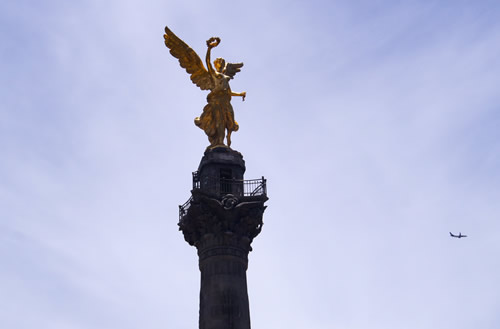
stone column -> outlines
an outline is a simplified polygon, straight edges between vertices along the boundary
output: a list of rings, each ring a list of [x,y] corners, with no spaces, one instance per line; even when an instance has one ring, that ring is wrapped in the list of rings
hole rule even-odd
[[[250,329],[249,304],[247,290],[246,272],[248,263],[249,241],[242,241],[231,233],[227,233],[217,236],[208,233],[198,245],[199,265],[201,277],[199,329],[218,329],[227,328]]]
[[[252,250],[251,242],[261,231],[263,213],[266,207],[263,203],[268,199],[264,192],[258,195],[245,195],[244,191],[238,196],[231,194],[222,194],[212,188],[205,190],[201,187],[192,189],[192,197],[186,211],[182,213],[179,224],[179,228],[183,233],[186,241],[197,248],[199,259],[199,267],[201,274],[199,329],[250,329],[249,303],[247,289],[246,271],[248,266],[248,253]],[[221,152],[226,163],[222,165],[234,166],[234,163],[227,163],[228,153],[233,151],[229,150],[225,153]],[[215,165],[220,167],[222,163],[215,161]],[[241,164],[242,158],[237,159]],[[214,159],[213,152],[210,159]],[[206,158],[206,153],[202,163]]]

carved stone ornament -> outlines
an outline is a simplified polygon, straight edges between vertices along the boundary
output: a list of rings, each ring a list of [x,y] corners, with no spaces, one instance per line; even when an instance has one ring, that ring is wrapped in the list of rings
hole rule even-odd
[[[228,194],[223,197],[221,202],[225,210],[233,209],[238,203],[240,201],[235,196],[231,194]]]
[[[202,237],[208,234],[216,236],[232,236],[232,239],[238,239],[245,238],[250,242],[260,233],[263,224],[262,219],[265,208],[268,207],[263,204],[267,200],[267,196],[255,201],[239,202],[238,198],[232,195],[227,195],[220,201],[205,194],[199,191],[193,190],[193,198],[190,206],[187,212],[181,219],[179,223],[179,229],[183,232],[185,240],[191,245],[198,246]]]

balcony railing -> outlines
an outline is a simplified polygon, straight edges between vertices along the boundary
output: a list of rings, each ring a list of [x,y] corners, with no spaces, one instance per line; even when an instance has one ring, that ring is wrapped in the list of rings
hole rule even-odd
[[[197,189],[218,198],[228,194],[231,194],[237,197],[267,196],[266,180],[263,176],[261,179],[246,180],[226,179],[219,179],[212,177],[206,177],[200,179],[198,172],[193,172],[193,190]],[[181,219],[187,212],[191,204],[193,197],[191,197],[188,201],[182,205],[179,206],[179,215]]]
[[[182,218],[187,212],[191,204],[193,197],[191,196],[183,205],[179,205],[179,218],[182,219]]]
[[[265,178],[249,180],[225,179],[224,178],[220,179],[213,177],[205,177],[201,180],[198,172],[193,172],[193,189],[199,189],[207,193],[217,196],[223,196],[227,194],[231,194],[240,197],[267,195],[266,182]]]

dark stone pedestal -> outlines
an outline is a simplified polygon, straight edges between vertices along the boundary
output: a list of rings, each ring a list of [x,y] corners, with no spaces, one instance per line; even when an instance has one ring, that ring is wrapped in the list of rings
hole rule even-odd
[[[180,210],[180,219],[179,226],[187,242],[197,248],[201,275],[199,329],[250,329],[250,320],[246,276],[248,261],[248,254],[251,250],[251,241],[261,232],[263,211],[267,207],[263,205],[267,199],[265,179],[249,181],[243,181],[245,165],[241,154],[226,148],[207,151],[201,161],[199,171],[194,174],[192,197]]]

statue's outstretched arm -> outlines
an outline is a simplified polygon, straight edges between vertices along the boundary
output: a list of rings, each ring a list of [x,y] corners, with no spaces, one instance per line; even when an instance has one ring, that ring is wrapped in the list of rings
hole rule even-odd
[[[231,96],[241,96],[243,101],[244,101],[246,96],[246,92],[236,93],[231,91]]]

